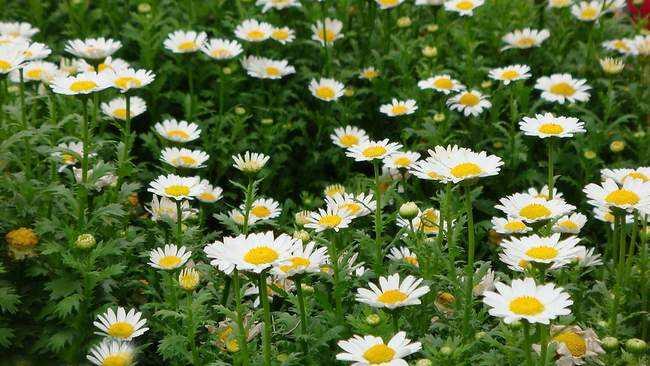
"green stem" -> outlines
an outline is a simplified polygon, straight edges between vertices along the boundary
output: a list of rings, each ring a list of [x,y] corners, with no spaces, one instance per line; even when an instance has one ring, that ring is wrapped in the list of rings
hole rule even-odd
[[[644,234],[641,238],[640,274],[641,284],[641,301],[643,309],[649,309],[648,295],[647,284],[648,284],[647,277],[647,256],[648,218],[647,216],[644,216],[643,223],[643,232]],[[647,339],[648,333],[648,316],[641,316],[642,320],[641,331],[641,339]]]
[[[612,303],[609,322],[610,333],[613,337],[616,334],[618,309],[620,298],[620,278],[617,270],[613,293],[614,297]],[[619,228],[624,225],[625,218],[625,214],[621,215],[618,213],[614,213],[614,221],[615,243],[615,248],[619,248],[621,245],[621,240],[622,230]],[[622,258],[619,255],[618,262],[620,262]],[[616,260],[614,264],[617,264]],[[613,252],[616,253],[616,250]]]
[[[194,120],[194,81],[193,66],[190,64],[188,68],[188,82],[189,94],[190,98],[189,103],[187,114],[187,118],[189,122]]]
[[[177,223],[176,228],[177,242],[179,246],[182,245],[182,202],[181,200],[177,200],[175,201],[176,205],[176,218]]]
[[[466,286],[465,291],[465,309],[463,320],[463,334],[466,336],[471,336],[472,331],[470,328],[470,320],[473,304],[472,292],[473,286],[473,272],[475,249],[475,237],[473,217],[473,213],[471,192],[471,188],[467,186],[465,187],[465,199],[468,229],[468,255],[466,269],[466,278],[465,282]]]
[[[298,301],[300,320],[301,334],[304,338],[308,333],[307,314],[305,308],[304,296],[302,288],[302,277],[303,276],[299,275],[294,278]],[[307,355],[309,350],[307,342],[303,339],[301,342],[304,354]]]
[[[453,236],[454,233],[452,223],[453,223],[451,197],[452,199],[452,182],[446,184],[445,191],[445,208],[446,212],[445,216],[447,221],[446,220],[447,231],[446,229],[447,239],[447,248],[449,256],[450,266],[450,274],[449,272],[450,279],[454,280],[456,279],[455,266],[455,259],[456,253],[455,242]]]
[[[383,261],[381,237],[382,231],[382,205],[381,200],[380,177],[380,166],[379,160],[375,159],[373,162],[374,169],[375,197],[376,201],[375,218],[375,246],[376,254],[375,271],[378,276],[383,273]]]
[[[328,252],[332,265],[333,277],[333,295],[335,302],[335,312],[337,323],[340,325],[344,325],[344,319],[343,315],[341,293],[339,288],[340,278],[340,274],[338,250],[336,240],[336,233],[332,231],[332,236],[328,248]]]
[[[249,225],[249,220],[252,203],[254,199],[253,194],[253,186],[254,182],[252,177],[249,175],[249,180],[247,186],[245,194],[245,205],[244,214],[244,222],[242,226],[242,234],[246,235],[248,233]]]
[[[331,67],[331,63],[330,54],[327,38],[327,30],[325,21],[326,17],[326,0],[320,1],[321,9],[321,13],[320,15],[322,24],[323,34],[323,44],[325,55],[324,75],[329,76]],[[333,42],[331,45],[333,46]]]
[[[393,331],[394,333],[395,334],[399,332],[399,311],[398,309],[394,309],[391,314]]]
[[[545,326],[541,324],[538,323],[538,331],[540,338],[541,351],[540,356],[540,361],[539,365],[542,366],[546,366],[546,362],[548,346],[547,335],[548,337],[548,332]]]
[[[88,192],[86,186],[88,176],[88,154],[90,149],[89,126],[87,104],[87,98],[82,96],[82,137],[81,135],[82,143],[82,162],[81,183],[79,189],[79,211],[78,216],[80,227],[83,227],[85,222],[85,210],[87,203]]]
[[[247,343],[247,334],[246,330],[244,326],[242,305],[241,286],[239,272],[237,269],[234,269],[232,276],[232,281],[234,288],[234,293],[236,301],[236,321],[238,329],[239,343],[240,348],[242,357],[242,365],[246,366],[249,365],[249,357]]]
[[[189,292],[187,302],[187,308],[188,336],[187,336],[190,347],[192,357],[193,365],[200,365],[201,361],[199,355],[199,351],[197,347],[195,339],[196,335],[196,327],[194,321],[194,316],[192,308],[193,306],[192,294]]]
[[[554,194],[554,164],[553,155],[554,145],[553,140],[549,140],[547,144],[548,166],[548,171],[547,184],[549,193],[547,198],[552,199]]]
[[[526,366],[533,366],[532,357],[531,347],[532,345],[530,331],[530,323],[526,320],[522,320],[523,324],[524,340],[524,351],[526,362]]]
[[[262,272],[259,277],[259,293],[261,304],[262,302],[264,316],[263,317],[264,324],[263,335],[263,346],[264,366],[271,366],[271,319],[270,306],[268,296],[268,292],[266,280],[267,274],[266,270]]]
[[[26,112],[25,104],[24,85],[24,81],[23,68],[19,68],[19,92],[20,104],[21,122],[23,129],[27,129]]]

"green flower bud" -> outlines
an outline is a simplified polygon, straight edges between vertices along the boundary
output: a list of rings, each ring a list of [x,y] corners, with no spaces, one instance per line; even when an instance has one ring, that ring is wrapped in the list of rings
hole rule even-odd
[[[628,352],[636,354],[640,354],[645,353],[645,352],[647,348],[647,343],[643,340],[636,338],[631,338],[633,339],[628,339],[625,343],[625,348]]]
[[[620,344],[617,338],[609,336],[605,337],[601,340],[601,341],[603,348],[608,351],[612,351],[618,349]]]
[[[379,315],[375,314],[371,314],[366,317],[366,323],[370,325],[376,325],[380,323],[381,321],[381,319]]]
[[[440,353],[445,356],[449,356],[453,354],[454,351],[452,347],[448,346],[444,346],[440,348]]]
[[[399,213],[400,216],[405,219],[411,219],[417,216],[419,209],[417,205],[413,202],[406,202],[400,206]]]
[[[89,233],[84,233],[86,234],[80,234],[77,238],[75,244],[77,248],[84,249],[88,249],[93,247],[96,243],[96,241],[93,235]]]

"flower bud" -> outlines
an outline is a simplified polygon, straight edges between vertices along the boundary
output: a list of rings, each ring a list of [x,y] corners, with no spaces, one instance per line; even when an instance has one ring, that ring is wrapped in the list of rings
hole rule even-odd
[[[180,273],[178,278],[179,284],[181,288],[187,291],[192,291],[196,288],[199,283],[200,279],[200,274],[196,269],[192,268],[184,268]]]
[[[265,118],[261,119],[261,124],[264,125],[269,125],[273,124],[274,120],[271,118]]]
[[[310,239],[310,235],[307,231],[303,230],[298,230],[293,233],[293,237],[294,239],[298,239],[304,242],[308,242]]]
[[[297,225],[303,226],[309,223],[311,212],[307,210],[303,210],[298,212],[293,216]]]
[[[591,160],[597,157],[596,153],[592,150],[586,150],[583,154],[583,155],[586,159]]]
[[[417,205],[413,202],[407,202],[403,204],[402,204],[399,209],[399,214],[402,218],[407,219],[411,219],[417,216],[419,209]]]
[[[610,150],[615,153],[617,153],[623,151],[625,148],[625,142],[622,140],[614,140],[610,145]]]
[[[301,287],[304,293],[307,294],[313,294],[314,292],[314,288],[311,286],[307,284],[303,283],[301,283]]]
[[[440,348],[440,353],[445,356],[449,356],[453,354],[454,351],[452,347],[448,346],[444,346]]]
[[[240,106],[238,106],[234,108],[234,110],[235,114],[240,115],[242,115],[246,113],[246,109]]]
[[[344,90],[344,94],[346,97],[350,97],[354,96],[355,92],[353,88],[351,87],[346,87]]]
[[[415,366],[433,366],[433,362],[431,360],[423,358],[416,361]]]
[[[446,119],[446,115],[443,113],[437,113],[433,116],[433,120],[436,122],[442,122]]]
[[[222,70],[223,74],[226,75],[231,75],[233,71],[230,67],[224,67]]]
[[[432,33],[438,31],[439,27],[437,24],[433,23],[426,26],[426,31]]]
[[[381,321],[381,319],[379,315],[375,314],[371,314],[366,317],[366,323],[370,325],[376,325],[380,323]]]
[[[601,342],[604,349],[608,351],[612,351],[618,349],[619,347],[619,342],[617,338],[609,336],[602,338]]]
[[[492,82],[490,80],[486,80],[481,83],[481,87],[485,89],[490,88],[492,86]]]
[[[138,12],[143,14],[148,13],[151,11],[151,5],[148,3],[140,3],[137,8]]]
[[[636,354],[644,354],[647,348],[647,343],[643,340],[636,338],[631,338],[633,339],[628,339],[625,343],[625,348],[628,352]]]
[[[75,244],[77,248],[84,249],[88,249],[93,247],[96,243],[96,241],[93,235],[89,233],[83,233],[85,234],[80,234],[77,238]]]
[[[436,57],[438,53],[437,47],[427,46],[423,48],[422,51],[423,56],[430,58]]]
[[[520,329],[523,325],[523,324],[520,320],[516,320],[509,324],[509,325],[511,328],[516,329]]]
[[[397,26],[401,28],[409,27],[412,23],[411,19],[408,17],[400,17],[397,21]]]

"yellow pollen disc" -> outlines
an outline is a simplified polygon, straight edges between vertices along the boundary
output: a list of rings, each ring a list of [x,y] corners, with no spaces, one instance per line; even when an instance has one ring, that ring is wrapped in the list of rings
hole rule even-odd
[[[539,126],[538,131],[545,134],[552,135],[556,135],[561,134],[564,130],[564,129],[561,125],[553,123],[546,123]]]
[[[250,249],[244,256],[244,261],[251,264],[255,265],[268,264],[274,262],[280,255],[274,249],[264,246]]]
[[[515,70],[507,70],[503,72],[502,71],[501,78],[507,80],[512,80],[520,76],[519,72]]]
[[[533,220],[545,218],[551,215],[551,211],[546,207],[540,204],[535,203],[524,206],[519,212],[519,215],[528,219]]]
[[[250,31],[249,31],[247,35],[249,39],[254,40],[261,40],[265,37],[265,33],[259,29],[255,29]]]
[[[522,48],[528,48],[533,46],[536,42],[534,38],[530,37],[522,37],[515,41],[516,45]]]
[[[459,103],[465,106],[469,106],[471,107],[476,105],[480,103],[480,98],[475,95],[471,93],[465,93],[459,98]]]
[[[596,8],[590,7],[586,7],[588,8],[583,9],[581,15],[582,18],[585,19],[595,19],[598,15],[598,11]]]
[[[105,357],[103,361],[101,366],[128,366],[131,364],[132,360],[131,356],[129,354],[123,353],[119,353],[115,354],[110,354],[109,356]]]
[[[181,185],[171,185],[167,187],[164,190],[167,195],[175,197],[182,196],[188,196],[190,192],[190,191],[189,187]]]
[[[505,229],[511,232],[518,232],[522,231],[526,229],[526,225],[521,221],[508,221],[504,226]]]
[[[324,215],[318,220],[319,224],[326,227],[331,228],[337,227],[342,221],[342,217],[337,215]]]
[[[482,169],[477,164],[473,163],[463,163],[458,165],[451,169],[451,173],[454,177],[459,178],[464,178],[476,176],[482,173]]]
[[[266,67],[266,71],[267,75],[274,77],[280,76],[281,72],[280,71],[277,67],[269,66],[270,67]]]
[[[70,90],[74,92],[85,92],[90,91],[97,87],[97,85],[95,82],[87,80],[79,80],[81,81],[76,81],[71,84],[70,86]]]
[[[351,214],[353,215],[361,211],[361,205],[357,203],[353,202],[349,202],[342,205],[341,208],[345,209],[346,210]]]
[[[263,218],[271,215],[271,211],[268,207],[260,205],[259,205],[252,207],[251,212],[254,216]]]
[[[550,91],[551,93],[559,95],[566,96],[564,97],[572,96],[576,91],[571,85],[565,82],[561,82],[551,86]]]
[[[225,58],[229,56],[229,52],[225,49],[216,49],[211,52],[211,56],[217,58]]]
[[[158,264],[161,267],[165,269],[170,269],[175,268],[181,263],[182,259],[179,257],[172,255],[170,256],[165,256],[159,259]]]
[[[318,86],[315,92],[316,96],[322,99],[326,100],[330,100],[334,98],[335,97],[335,93],[333,89],[331,87],[327,86]]]
[[[416,258],[412,256],[407,256],[403,259],[408,263],[414,266],[418,266],[419,263],[418,262],[417,258]]]
[[[392,361],[396,353],[392,348],[383,344],[374,345],[364,352],[363,357],[371,364],[382,364],[387,362]]]
[[[442,176],[432,171],[431,171],[426,174],[431,178],[437,180],[439,180],[443,178]]]
[[[126,76],[128,77],[121,77],[117,78],[114,82],[116,86],[122,89],[136,88],[141,86],[141,82],[138,78],[130,77]]]
[[[452,88],[453,87],[453,83],[450,79],[446,78],[439,78],[435,80],[433,84],[436,88],[443,89],[447,90]]]
[[[630,49],[626,42],[625,42],[621,40],[615,40],[613,44],[614,48],[624,51],[629,51]]]
[[[301,257],[295,257],[290,259],[290,264],[280,266],[280,270],[286,273],[287,272],[298,269],[302,267],[307,267],[310,263],[309,259]]]
[[[201,200],[206,201],[212,201],[216,199],[216,196],[208,192],[205,192],[198,196]]]
[[[284,40],[288,38],[289,34],[286,30],[276,30],[272,32],[272,37],[277,40]]]
[[[409,297],[406,294],[398,290],[390,290],[382,293],[377,299],[379,301],[385,304],[394,304],[405,300]]]
[[[387,151],[385,147],[381,146],[370,146],[372,147],[368,147],[362,151],[362,155],[367,158],[377,158],[383,156]]]
[[[464,0],[466,1],[461,1],[456,4],[457,9],[461,10],[466,11],[470,10],[474,8],[474,3],[471,1]]]
[[[531,296],[523,296],[515,298],[511,301],[509,305],[509,309],[514,313],[518,315],[523,315],[532,316],[537,315],[543,312],[545,308],[543,304],[536,298]]]
[[[75,164],[77,160],[76,157],[70,154],[63,154],[61,155],[62,161],[66,164]]]
[[[121,119],[126,119],[127,113],[126,109],[124,108],[118,108],[113,111],[113,115],[118,118]]]
[[[99,72],[103,71],[108,68],[110,68],[109,66],[104,63],[100,63],[102,64],[99,64],[97,68]]]
[[[113,337],[118,338],[125,339],[131,336],[134,331],[134,327],[130,323],[126,322],[117,322],[110,325],[107,330],[107,334]]]
[[[520,268],[525,269],[529,268],[529,262],[525,260],[521,259],[523,260],[520,260],[518,264],[519,264]]]
[[[411,159],[405,156],[402,156],[394,160],[394,162],[396,166],[404,168],[409,166],[411,163]]]
[[[383,6],[393,6],[397,5],[398,1],[399,0],[379,0],[380,4]]]
[[[335,34],[332,30],[328,29],[321,29],[318,33],[318,38],[321,40],[326,40],[326,42],[333,42],[335,38]]]
[[[399,104],[401,105],[396,105],[392,107],[392,113],[395,115],[400,115],[405,114],[408,110],[406,106]]]
[[[195,41],[191,40],[190,41],[186,41],[179,44],[178,49],[181,51],[186,51],[184,52],[196,50],[195,49],[197,48],[197,45]]]
[[[340,143],[346,147],[354,146],[354,145],[358,144],[359,140],[357,136],[349,134],[340,137]]]
[[[525,253],[529,257],[541,260],[550,260],[555,258],[558,254],[558,250],[552,247],[546,246],[539,246],[528,249]]]
[[[7,70],[11,67],[11,63],[8,62],[3,60],[0,60],[0,70],[4,70],[3,71]]]
[[[605,201],[611,204],[619,206],[628,205],[633,205],[638,203],[640,199],[638,195],[630,190],[624,189],[618,189],[608,194],[605,198]]]
[[[171,138],[175,138],[183,140],[187,139],[191,136],[189,134],[182,130],[171,130],[167,131],[167,136]]]
[[[341,186],[343,185],[336,184],[334,185],[333,185],[326,187],[325,192],[326,195],[330,197],[333,196],[338,193],[345,193],[345,187]]]
[[[641,180],[644,182],[646,182],[650,180],[650,178],[646,175],[640,172],[631,172],[622,180],[624,180],[629,177],[630,178]]]
[[[378,75],[378,73],[376,71],[372,70],[368,70],[363,72],[363,76],[368,79],[373,79],[377,77]]]
[[[186,166],[192,166],[196,165],[197,161],[197,160],[190,156],[180,156],[175,159],[174,160],[175,165]]]
[[[576,224],[572,221],[568,220],[564,220],[558,224],[561,228],[566,229],[564,230],[574,231],[578,229],[578,225]]]
[[[32,79],[40,79],[42,74],[42,69],[36,68],[34,69],[28,70],[25,74],[26,77]]]
[[[604,219],[608,222],[614,222],[615,217],[610,213],[608,212],[604,214]]]
[[[553,340],[559,342],[563,343],[569,350],[572,356],[577,357],[582,357],[586,354],[587,346],[585,339],[576,333],[575,332],[567,331],[568,332],[563,332],[553,337]]]

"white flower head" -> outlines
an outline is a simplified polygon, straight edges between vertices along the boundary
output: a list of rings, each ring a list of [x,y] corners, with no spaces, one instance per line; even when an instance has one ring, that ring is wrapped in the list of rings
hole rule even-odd
[[[126,97],[117,97],[107,102],[101,103],[101,109],[104,114],[109,117],[120,120],[126,120],[127,114],[126,101]],[[135,96],[130,96],[129,104],[130,102],[129,114],[131,119],[135,118],[143,113],[147,110],[146,103],[142,98]]]
[[[547,113],[543,114],[538,114],[534,117],[524,117],[522,121],[519,122],[519,127],[525,135],[543,138],[553,137],[564,138],[573,137],[576,133],[585,133],[584,123],[573,117],[555,116],[551,113]]]
[[[371,161],[376,159],[381,160],[398,151],[402,146],[401,144],[389,141],[388,138],[380,141],[375,141],[369,140],[360,142],[357,145],[349,146],[345,155],[352,158],[356,161]]]
[[[530,71],[530,67],[526,65],[516,64],[514,65],[492,69],[489,72],[488,76],[492,79],[500,81],[505,85],[509,85],[511,82],[519,80],[525,80],[531,77]]]
[[[103,72],[103,76],[110,85],[124,93],[132,89],[142,88],[148,85],[154,81],[156,75],[152,71],[142,69],[136,70],[132,68],[125,68],[127,69],[110,70],[110,69]]]
[[[328,208],[332,208],[334,210],[346,210],[351,217],[354,218],[362,217],[367,215],[376,210],[376,202],[373,198],[372,194],[361,193],[357,195],[343,192],[344,193],[339,193],[326,197],[325,200]]]
[[[245,41],[252,42],[261,42],[266,40],[270,38],[274,27],[270,24],[265,22],[260,22],[254,19],[246,19],[236,27],[235,32],[235,36],[240,39]]]
[[[150,192],[157,195],[167,197],[177,201],[186,199],[191,200],[200,194],[204,188],[200,183],[201,181],[199,177],[183,177],[173,174],[160,176],[150,183],[148,190]]]
[[[532,228],[528,226],[520,219],[506,218],[493,217],[491,221],[493,230],[500,234],[510,235],[513,234],[521,234],[526,233],[532,230]]]
[[[246,151],[244,154],[233,155],[232,158],[234,162],[233,166],[237,169],[245,173],[256,173],[260,171],[266,164],[269,161],[270,157],[261,153],[258,153]]]
[[[540,46],[550,35],[550,32],[546,29],[539,30],[528,28],[523,28],[525,29],[516,30],[503,36],[502,39],[507,45],[500,49],[502,51],[513,48],[522,49],[527,49]]]
[[[369,283],[370,289],[362,288],[357,289],[356,300],[369,305],[372,307],[392,309],[405,306],[421,304],[420,298],[429,292],[429,286],[420,286],[423,280],[410,276],[405,277],[401,282],[398,273],[396,273],[387,277],[379,277],[379,287],[373,283]]]
[[[132,364],[135,356],[135,351],[132,345],[128,342],[109,339],[103,339],[101,343],[91,348],[90,353],[86,357],[91,363],[98,366],[115,365],[121,365],[128,366]]]
[[[530,264],[536,264],[548,265],[551,270],[560,268],[573,261],[578,255],[580,251],[577,244],[581,241],[578,237],[572,236],[562,240],[559,232],[547,237],[541,237],[535,234],[519,238],[517,237],[511,237],[502,241],[500,245],[503,250],[499,257],[505,263],[512,269],[516,271],[523,271],[527,269]]]
[[[447,95],[453,92],[457,92],[465,89],[465,86],[450,76],[446,74],[440,74],[418,82],[418,87],[423,90],[432,89]]]
[[[465,90],[448,99],[446,103],[451,110],[456,110],[463,113],[466,117],[471,115],[473,116],[477,116],[483,112],[483,110],[491,108],[492,105],[485,95],[476,90]]]
[[[343,97],[345,87],[343,83],[333,79],[321,78],[320,80],[312,79],[309,85],[309,90],[313,96],[321,100],[328,102],[337,101],[342,95]]]
[[[178,121],[174,119],[167,119],[160,123],[158,123],[153,127],[158,135],[167,140],[180,143],[186,143],[197,139],[200,135],[201,131],[198,125],[194,123],[190,123],[186,121]]]
[[[586,195],[590,204],[597,206],[608,208],[617,208],[631,212],[634,210],[647,210],[650,205],[650,182],[645,181],[638,179],[626,179],[621,187],[612,179],[608,178],[599,185],[592,183],[587,185],[583,190]]]
[[[183,266],[189,259],[192,253],[193,252],[187,250],[185,246],[178,247],[174,244],[168,244],[161,248],[157,248],[151,251],[149,255],[149,265],[154,268],[165,270],[172,270]]]
[[[344,37],[343,33],[341,31],[343,26],[342,22],[336,19],[326,18],[325,21],[325,25],[323,28],[323,22],[319,21],[314,25],[311,26],[312,34],[312,40],[318,42],[322,45],[326,44],[332,44],[336,41]]]
[[[242,67],[246,70],[248,75],[260,79],[280,79],[288,75],[295,73],[295,68],[289,64],[287,60],[276,60],[254,56],[249,56],[241,60]]]
[[[353,217],[351,217],[349,212],[346,208],[330,207],[328,206],[326,210],[320,209],[316,212],[312,212],[309,218],[309,222],[303,226],[307,228],[311,228],[318,232],[329,230],[333,230],[337,232],[341,229],[348,227],[351,222]]]
[[[50,87],[54,93],[68,95],[85,95],[101,91],[109,87],[110,85],[103,75],[92,72],[85,72],[72,76],[60,76],[51,81]]]
[[[500,210],[510,217],[524,221],[526,223],[534,223],[540,221],[557,218],[570,213],[575,209],[575,206],[569,205],[561,197],[555,197],[550,200],[541,197],[537,197],[526,193],[517,193],[500,199],[500,204],[494,207]]]
[[[449,0],[444,3],[445,10],[455,12],[462,16],[474,16],[474,10],[480,6],[484,4],[484,0]]]
[[[446,148],[442,146],[436,146],[434,151],[430,151],[433,171],[441,177],[441,182],[449,182],[458,183],[464,180],[491,176],[496,175],[500,172],[501,167],[504,163],[499,156],[492,155],[488,155],[485,151],[477,152],[454,145]]]
[[[102,60],[109,56],[110,56],[122,47],[122,43],[116,40],[99,37],[101,38],[77,39],[69,40],[66,44],[65,51],[77,57],[95,60]]]
[[[566,103],[585,102],[590,99],[589,90],[592,88],[586,84],[586,79],[573,79],[570,74],[552,74],[554,75],[541,77],[536,81],[535,88],[542,91],[541,96],[545,100],[562,104]]]
[[[218,60],[227,60],[236,57],[242,53],[243,49],[240,43],[234,40],[220,39],[211,39],[202,45],[200,49],[204,54],[213,59]]]
[[[353,366],[370,366],[374,365],[403,366],[407,364],[402,358],[417,352],[421,349],[421,342],[415,342],[411,343],[410,339],[406,338],[406,333],[402,331],[395,334],[387,344],[379,337],[371,335],[362,336],[354,335],[351,339],[339,341],[338,346],[345,351],[336,355],[336,360],[353,362]]]
[[[413,114],[418,108],[415,100],[411,99],[404,100],[404,101],[393,98],[391,102],[392,103],[381,105],[379,111],[384,114],[390,117],[394,117]]]
[[[410,151],[398,151],[384,158],[383,163],[385,167],[393,169],[409,169],[414,166],[417,162],[421,155],[419,153]]]
[[[193,53],[199,51],[207,39],[207,34],[204,32],[188,31],[178,30],[169,34],[163,43],[164,47],[168,50],[174,53],[184,54],[187,53]]]
[[[146,319],[142,318],[142,313],[131,308],[127,313],[124,307],[118,307],[116,311],[110,308],[103,314],[99,314],[96,321],[92,322],[100,331],[95,333],[96,334],[120,340],[128,341],[145,333],[149,328],[144,327],[146,324]]]
[[[570,215],[565,215],[559,218],[554,224],[551,231],[558,233],[578,234],[585,224],[586,224],[587,218],[586,216],[580,213],[574,213]]]
[[[332,142],[336,145],[343,148],[348,148],[352,146],[356,145],[369,139],[367,133],[363,130],[357,127],[348,125],[348,126],[338,128],[334,129],[334,133],[330,135]]]
[[[319,247],[317,248],[314,242],[308,242],[304,247],[301,241],[296,241],[292,247],[289,258],[285,263],[275,266],[273,270],[274,274],[281,277],[290,277],[298,274],[313,273],[319,273],[322,265],[326,264],[329,260],[326,247]]]
[[[588,22],[596,21],[600,17],[603,12],[603,2],[596,0],[592,1],[582,1],[571,6],[571,12],[577,19],[581,21]]]
[[[164,162],[176,168],[196,169],[205,167],[204,163],[209,159],[209,155],[201,150],[192,150],[185,148],[169,147],[162,150],[160,159]]]

